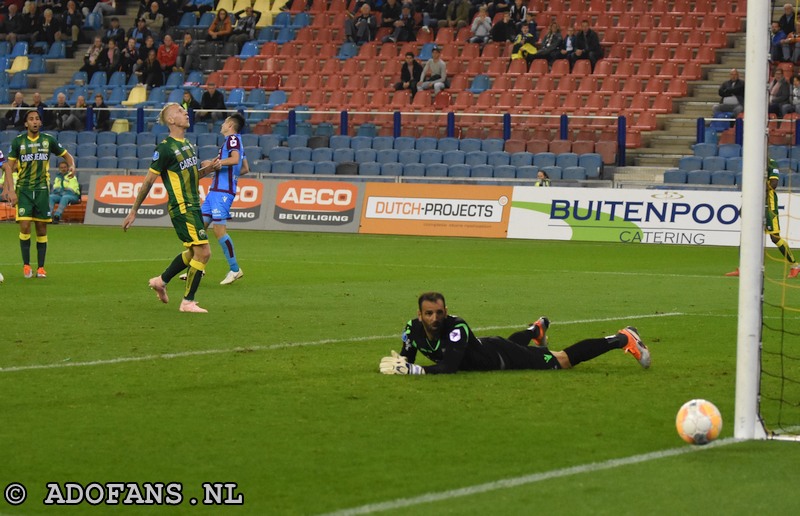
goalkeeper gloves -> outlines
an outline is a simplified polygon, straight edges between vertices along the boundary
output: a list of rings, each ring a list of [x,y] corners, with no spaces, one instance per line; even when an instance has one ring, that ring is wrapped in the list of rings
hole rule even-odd
[[[382,374],[405,374],[420,375],[425,374],[423,367],[415,364],[409,364],[404,356],[399,355],[395,351],[391,351],[391,356],[385,357],[381,359],[379,369]]]

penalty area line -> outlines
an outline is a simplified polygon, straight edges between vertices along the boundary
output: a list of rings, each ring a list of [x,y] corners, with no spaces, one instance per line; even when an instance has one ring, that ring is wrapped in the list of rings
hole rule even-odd
[[[76,367],[99,366],[150,361],[162,359],[167,360],[171,359],[223,354],[274,350],[291,348],[317,346],[332,344],[367,342],[399,337],[400,333],[395,334],[357,337],[342,339],[326,339],[313,341],[295,342],[216,349],[199,350],[128,357],[122,357],[87,361],[71,362],[67,360],[55,363],[0,367],[0,373],[8,373],[37,370],[46,370]],[[558,325],[569,325],[613,321],[619,320],[677,316],[686,315],[679,312],[666,313],[585,319],[558,322]],[[503,326],[494,326],[476,327],[475,330],[479,331],[518,328],[523,325]]]
[[[489,482],[461,488],[438,492],[424,494],[416,497],[396,499],[390,501],[364,505],[326,513],[321,516],[351,516],[375,513],[411,507],[427,503],[439,502],[504,489],[528,485],[558,478],[613,469],[681,455],[715,448],[742,441],[734,438],[727,438],[716,441],[704,446],[688,446],[653,452],[600,462],[591,463]]]

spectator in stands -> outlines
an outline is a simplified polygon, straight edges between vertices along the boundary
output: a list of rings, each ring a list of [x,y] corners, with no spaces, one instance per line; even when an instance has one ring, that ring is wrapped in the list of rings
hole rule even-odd
[[[394,23],[394,29],[392,34],[383,38],[383,43],[392,42],[392,43],[414,41],[416,40],[416,33],[415,20],[409,4],[404,4],[401,9],[401,13],[399,17]]]
[[[509,12],[512,4],[512,0],[492,0],[491,2],[487,2],[489,15],[493,19],[499,13]]]
[[[81,29],[84,23],[84,17],[82,13],[78,8],[76,2],[73,0],[69,0],[67,3],[66,10],[61,14],[65,32],[70,35],[73,44],[79,43],[81,39]]]
[[[491,34],[492,22],[488,15],[488,10],[487,6],[483,5],[479,9],[478,13],[475,17],[470,28],[471,36],[468,41],[471,43],[477,43],[483,45],[487,43]]]
[[[23,12],[19,11],[19,7],[15,4],[10,4],[8,8],[8,14],[4,25],[6,34],[5,38],[12,46],[19,41],[31,41],[33,36],[32,32],[33,28],[30,17]]]
[[[136,41],[133,37],[127,39],[127,46],[120,51],[120,70],[126,73],[126,81],[134,72],[134,66],[136,65],[139,58],[138,50],[136,47]]]
[[[175,68],[179,51],[178,45],[174,43],[172,38],[169,34],[165,34],[163,41],[163,44],[158,47],[157,54],[157,59],[161,66],[162,70],[165,75],[169,75],[173,70]]]
[[[65,130],[71,130],[80,131],[84,130],[86,121],[87,111],[87,104],[84,96],[81,95],[77,97],[75,107],[70,113],[63,126]]]
[[[571,63],[575,48],[575,36],[573,27],[569,26],[566,30],[566,33],[563,37],[559,49],[550,60],[551,62],[557,59],[569,59]]]
[[[547,187],[551,186],[551,180],[548,173],[540,169],[537,173],[537,180],[535,184],[536,187]]]
[[[141,76],[141,70],[151,50],[155,51],[157,56],[157,47],[155,43],[154,37],[152,35],[148,35],[144,42],[144,44],[139,46],[138,51],[138,56],[136,64],[134,66],[133,71],[138,75],[136,76]]]
[[[57,102],[55,106],[53,106],[53,115],[55,126],[55,130],[60,131],[66,129],[65,124],[69,117],[71,112],[65,93],[59,92],[57,96]]]
[[[209,41],[218,42],[226,42],[231,34],[232,30],[231,21],[227,11],[221,8],[207,30]]]
[[[60,20],[54,18],[54,14],[52,9],[44,9],[42,17],[38,21],[34,31],[35,37],[35,41],[40,42],[46,42],[48,47],[57,41],[61,41],[63,28]]]
[[[99,15],[102,23],[105,16],[113,14],[116,12],[116,0],[98,0],[94,6],[92,12]]]
[[[771,26],[770,55],[769,59],[773,62],[778,62],[783,61],[783,55],[782,42],[786,39],[786,35],[780,28],[780,24],[777,22],[772,22]]]
[[[795,16],[794,8],[792,4],[786,3],[784,6],[784,14],[779,18],[778,22],[782,31],[787,35],[795,30],[796,21]]]
[[[30,106],[24,102],[24,96],[22,92],[18,90],[15,94],[9,110],[6,113],[4,118],[0,122],[0,129],[4,130],[10,128],[21,131],[24,127],[25,112]]]
[[[533,57],[533,59],[547,59],[550,64],[559,55],[562,39],[560,28],[557,22],[553,21],[550,25],[548,32],[544,34],[538,48],[537,52]]]
[[[140,68],[140,83],[146,85],[148,89],[164,85],[164,75],[163,70],[157,58],[157,51],[154,49],[150,49],[146,58]]]
[[[586,59],[590,60],[592,72],[597,61],[603,57],[603,50],[597,33],[590,28],[588,20],[581,21],[581,31],[578,32],[575,38],[575,51],[570,59],[570,69],[572,69],[576,61]]]
[[[67,206],[73,204],[79,204],[81,201],[80,184],[75,174],[69,174],[69,167],[66,161],[59,161],[58,170],[54,179],[53,186],[49,200],[49,208],[52,215],[52,224],[58,224]],[[58,210],[54,211],[56,203],[58,206]]]
[[[395,84],[395,90],[410,90],[412,97],[416,94],[417,86],[421,76],[423,67],[415,58],[414,52],[406,52],[404,59],[404,63],[401,69],[401,81]]]
[[[381,11],[381,27],[385,27],[394,29],[396,21],[400,18],[401,12],[401,4],[396,0],[386,0],[383,4]]]
[[[781,42],[781,46],[783,61],[797,63],[800,59],[800,22],[795,26],[795,30],[787,34],[785,38]]]
[[[515,29],[517,33],[521,32],[521,26],[526,22],[527,18],[527,7],[523,4],[523,0],[514,0],[510,6],[508,11],[510,16],[511,23],[515,26]]]
[[[162,33],[165,27],[163,14],[159,12],[160,8],[159,3],[154,1],[150,5],[150,10],[141,17],[145,20],[145,25],[154,35],[158,35]]]
[[[718,93],[721,98],[721,102],[713,107],[713,113],[714,117],[718,117],[722,113],[732,113],[734,117],[744,111],[744,96],[745,86],[744,81],[740,79],[739,73],[737,69],[731,69],[730,74],[730,79],[722,83]]]
[[[533,36],[538,42],[539,36],[538,29],[538,25],[536,19],[535,20],[536,14],[531,7],[527,11],[527,18],[525,22],[529,28],[529,33],[533,35]]]
[[[110,109],[104,102],[102,94],[98,93],[95,96],[95,102],[92,107],[93,117],[93,124],[94,130],[98,132],[110,130],[111,126],[110,115]]]
[[[794,75],[792,78],[792,82],[790,90],[790,94],[789,103],[784,105],[781,109],[782,111],[781,116],[791,113],[800,113],[800,75]]]
[[[495,42],[509,42],[513,41],[516,35],[514,26],[510,21],[510,16],[508,12],[505,12],[501,20],[494,24],[491,31],[491,40]]]
[[[199,119],[205,121],[214,120],[212,121],[222,120],[228,115],[223,111],[219,111],[213,112],[209,110],[225,110],[226,108],[224,100],[224,96],[216,87],[215,83],[209,83],[207,86],[207,90],[202,94],[200,110],[196,113]]]
[[[138,18],[136,24],[137,25],[128,32],[128,38],[134,38],[136,42],[137,49],[145,42],[148,36],[151,36],[151,32],[146,26],[145,20],[142,18]]]
[[[125,31],[120,27],[120,23],[118,17],[112,17],[110,21],[110,26],[105,32],[103,38],[103,42],[107,44],[109,40],[115,40],[117,44],[117,48],[122,48],[125,44],[126,37],[125,36]]]
[[[37,109],[42,123],[42,128],[46,130],[51,130],[56,126],[53,118],[53,112],[49,110],[47,104],[42,101],[41,93],[35,91],[32,96],[32,101],[31,108]]]
[[[252,6],[248,6],[244,9],[234,13],[235,24],[232,30],[231,39],[237,46],[237,50],[240,51],[246,42],[256,39],[256,25],[260,19],[262,14],[260,11],[255,11]]]
[[[214,0],[184,0],[178,12],[196,12],[200,15],[206,12],[213,11],[215,4]]]
[[[167,29],[170,27],[178,24],[182,13],[180,9],[180,0],[159,0],[160,11],[164,18],[164,23],[162,29],[162,33],[166,33]]]
[[[181,102],[181,106],[189,113],[196,111],[200,109],[200,103],[193,97],[192,92],[188,90],[184,90],[183,97]]]
[[[347,41],[355,43],[359,45],[374,40],[377,29],[377,22],[376,18],[371,12],[371,8],[369,4],[365,3],[360,8],[357,15],[348,12],[348,17],[345,22],[344,32]]]
[[[438,46],[434,46],[432,50],[432,57],[428,60],[423,68],[420,81],[417,86],[419,91],[434,88],[434,94],[438,93],[447,86],[447,77],[446,64],[441,58],[441,51]]]
[[[781,116],[783,106],[789,104],[790,96],[790,87],[783,74],[783,70],[777,67],[774,72],[772,81],[770,81],[768,88],[769,99],[768,104],[768,112]]]
[[[116,71],[120,70],[121,64],[121,53],[116,39],[109,39],[105,52],[106,56],[105,60],[105,70],[108,78]]]
[[[435,30],[439,25],[439,20],[446,20],[446,13],[448,5],[448,0],[432,0],[425,6],[418,9],[423,12],[423,26],[429,30],[433,29]]]
[[[183,43],[179,51],[176,65],[178,70],[188,73],[194,70],[199,70],[200,62],[200,48],[198,44],[194,42],[193,38],[191,33],[187,31],[184,35],[183,39]]]
[[[467,26],[469,23],[472,6],[470,0],[451,0],[451,1],[447,8],[445,20],[439,20],[439,27],[449,27],[457,30]]]
[[[95,71],[106,69],[107,64],[105,61],[107,55],[104,51],[104,47],[100,36],[95,36],[93,44],[87,50],[84,59],[84,66],[80,68],[80,70],[86,72],[88,80],[90,81]]]
[[[522,24],[520,32],[515,39],[513,43],[511,59],[525,59],[526,63],[529,65],[538,52],[535,45],[537,40],[529,33],[528,24]]]

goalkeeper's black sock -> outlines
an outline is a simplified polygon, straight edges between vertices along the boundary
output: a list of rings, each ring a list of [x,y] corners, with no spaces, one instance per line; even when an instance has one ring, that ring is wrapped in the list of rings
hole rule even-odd
[[[617,333],[616,335],[597,339],[589,339],[583,340],[564,349],[565,354],[566,353],[571,365],[574,366],[582,362],[590,360],[608,352],[614,349],[621,349],[627,341],[626,337]]]
[[[529,346],[533,338],[537,335],[534,334],[539,332],[537,327],[536,331],[528,329],[516,332],[509,336],[507,339],[519,345],[524,346]]]
[[[187,268],[190,260],[188,250],[187,250],[176,256],[161,276],[162,280],[167,283],[174,277]]]
[[[23,263],[25,266],[30,264],[31,234],[27,234],[19,233],[20,242],[20,246]]]

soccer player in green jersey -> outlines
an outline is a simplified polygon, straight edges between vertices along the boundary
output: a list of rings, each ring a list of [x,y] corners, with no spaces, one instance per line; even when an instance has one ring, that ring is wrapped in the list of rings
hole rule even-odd
[[[23,262],[23,276],[30,279],[34,274],[30,264],[31,228],[32,221],[36,232],[37,264],[36,277],[45,279],[47,274],[44,268],[47,248],[47,223],[52,222],[49,201],[50,178],[49,171],[51,153],[62,157],[68,166],[67,177],[73,177],[76,171],[74,158],[52,135],[39,132],[42,124],[38,111],[33,109],[26,112],[24,125],[28,131],[15,137],[11,144],[8,159],[4,165],[5,171],[5,181],[4,190],[6,198],[12,205],[16,205],[16,220],[19,224],[20,230],[19,238]],[[18,171],[16,188],[14,187],[12,176]]]
[[[789,271],[788,278],[796,278],[800,273],[800,264],[797,263],[787,242],[780,235],[778,200],[776,189],[779,183],[779,169],[776,161],[770,158],[767,163],[767,176],[765,210],[765,232],[791,266]],[[739,268],[726,274],[726,276],[739,276]]]
[[[204,227],[198,188],[200,178],[220,169],[218,158],[204,161],[198,170],[195,148],[184,136],[190,125],[187,111],[178,104],[169,102],[162,110],[158,121],[169,129],[169,136],[158,144],[151,165],[132,207],[121,226],[125,231],[133,225],[138,210],[157,178],[161,178],[169,196],[168,210],[173,226],[186,249],[176,257],[162,274],[149,280],[149,284],[163,303],[169,303],[166,286],[169,281],[188,267],[184,296],[179,308],[180,312],[207,313],[194,299],[211,253],[206,231]]]

